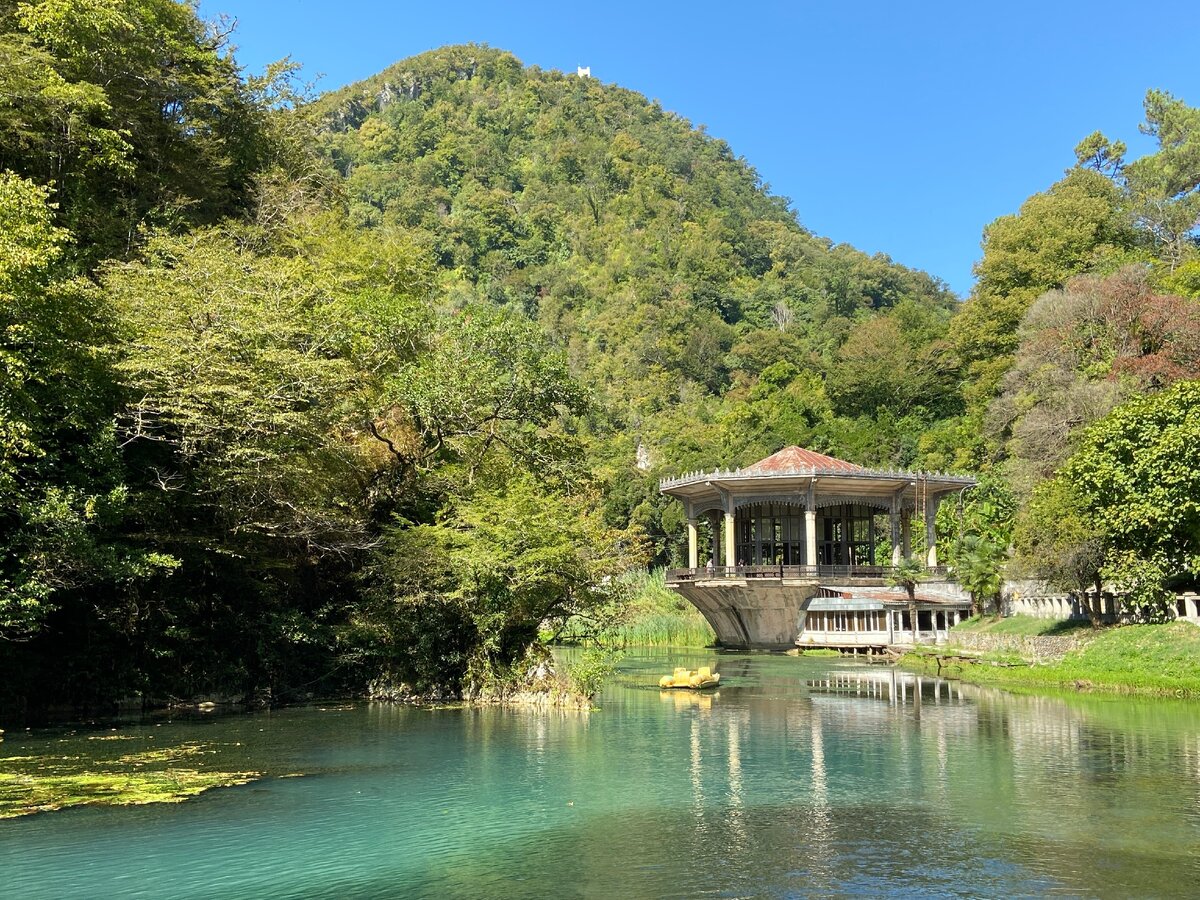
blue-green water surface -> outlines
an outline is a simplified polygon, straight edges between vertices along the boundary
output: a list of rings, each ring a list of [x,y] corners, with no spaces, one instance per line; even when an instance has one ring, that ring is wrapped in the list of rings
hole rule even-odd
[[[589,713],[480,708],[416,708],[367,703],[314,706],[208,719],[124,726],[121,733],[166,744],[203,740],[223,769],[266,773],[255,783],[212,791],[180,805],[72,809],[0,822],[0,896],[17,898],[414,897],[748,897],[1009,896],[1160,897],[1200,895],[1200,708],[1194,703],[1086,697],[1018,696],[846,661],[685,651],[630,654]],[[719,692],[660,692],[656,679],[674,665],[713,665],[724,675]],[[88,735],[58,732],[10,735],[0,754],[77,751]]]

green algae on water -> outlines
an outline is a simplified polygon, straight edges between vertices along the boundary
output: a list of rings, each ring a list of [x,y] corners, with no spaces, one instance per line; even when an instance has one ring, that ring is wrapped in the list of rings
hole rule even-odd
[[[0,758],[0,819],[84,805],[139,805],[153,803],[178,803],[214,788],[245,784],[261,776],[260,772],[230,771],[202,768],[203,757],[217,752],[212,746],[197,742],[189,742],[181,745],[126,754],[112,759],[88,759],[78,756],[20,756]],[[188,760],[187,766],[177,765],[182,760]]]

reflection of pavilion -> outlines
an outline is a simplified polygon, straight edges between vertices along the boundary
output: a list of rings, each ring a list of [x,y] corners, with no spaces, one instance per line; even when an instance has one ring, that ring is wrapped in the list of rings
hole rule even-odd
[[[878,700],[890,707],[905,706],[952,704],[969,714],[964,721],[973,721],[973,712],[962,705],[964,698],[963,685],[959,682],[907,672],[889,667],[874,667],[876,671],[842,671],[832,670],[824,677],[806,682],[809,690],[813,694],[859,700]]]
[[[691,601],[711,624],[725,646],[780,648],[795,646],[869,647],[937,640],[969,610],[969,603],[937,564],[935,516],[942,498],[973,485],[974,479],[937,474],[875,471],[797,447],[788,447],[745,469],[692,474],[662,481],[661,490],[684,503],[688,525],[688,567],[668,572],[668,585]],[[924,521],[926,574],[917,597],[915,623],[904,592],[883,590],[888,572],[912,554],[911,519],[918,512]],[[708,528],[712,548],[705,565],[700,565],[700,527]]]

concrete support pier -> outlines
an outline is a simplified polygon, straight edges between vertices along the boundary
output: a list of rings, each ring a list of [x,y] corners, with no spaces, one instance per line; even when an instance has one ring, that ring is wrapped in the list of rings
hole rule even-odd
[[[696,606],[714,630],[721,645],[729,648],[786,650],[794,647],[798,635],[802,629],[805,607],[818,592],[817,578],[767,582],[734,577],[717,576],[712,578],[701,577],[692,582],[673,585],[674,589]]]

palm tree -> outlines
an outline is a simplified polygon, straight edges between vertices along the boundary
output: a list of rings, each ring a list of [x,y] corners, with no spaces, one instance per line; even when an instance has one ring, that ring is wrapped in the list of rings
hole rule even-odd
[[[1001,547],[987,538],[977,535],[968,535],[963,538],[957,561],[953,568],[954,577],[971,596],[974,615],[983,615],[989,602],[995,602],[997,614],[999,611],[999,598],[1003,585],[1002,568],[1006,553]]]
[[[915,589],[919,579],[925,570],[918,561],[910,557],[902,560],[887,576],[887,580],[890,585],[904,588],[908,596],[908,604],[914,645],[917,641],[918,630],[917,625],[917,612],[915,596]]]

